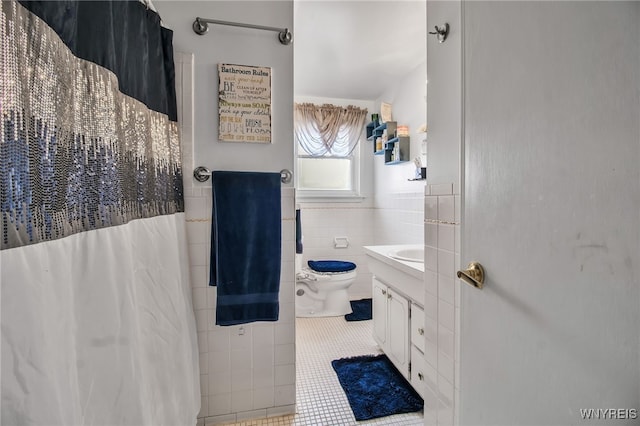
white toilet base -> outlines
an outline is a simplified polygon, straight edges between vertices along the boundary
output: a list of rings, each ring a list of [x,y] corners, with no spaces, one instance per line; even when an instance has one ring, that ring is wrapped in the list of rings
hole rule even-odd
[[[303,283],[296,283],[296,294],[295,303],[296,317],[320,317],[343,316],[352,312],[347,289],[339,289],[326,292],[320,291],[316,293]]]

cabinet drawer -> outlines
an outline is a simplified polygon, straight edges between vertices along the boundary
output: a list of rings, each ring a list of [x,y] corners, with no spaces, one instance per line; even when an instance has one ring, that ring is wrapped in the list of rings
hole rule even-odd
[[[425,340],[424,331],[425,323],[424,310],[417,305],[413,304],[411,306],[411,343],[423,352],[424,352],[425,348]]]
[[[411,348],[411,369],[410,382],[412,386],[418,393],[422,398],[424,398],[426,382],[428,378],[425,368],[426,367],[426,363],[424,359],[424,355],[413,345]]]

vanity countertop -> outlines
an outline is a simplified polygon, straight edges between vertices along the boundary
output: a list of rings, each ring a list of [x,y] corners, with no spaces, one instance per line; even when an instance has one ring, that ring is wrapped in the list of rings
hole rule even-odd
[[[420,280],[423,280],[424,272],[424,263],[402,260],[390,256],[390,253],[404,249],[423,249],[423,246],[418,244],[411,244],[407,245],[385,245],[363,246],[365,253],[370,256],[390,266],[400,270]]]

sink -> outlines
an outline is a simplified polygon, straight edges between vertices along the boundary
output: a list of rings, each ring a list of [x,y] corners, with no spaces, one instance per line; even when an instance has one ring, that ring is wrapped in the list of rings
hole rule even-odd
[[[412,247],[410,248],[402,248],[389,251],[388,255],[393,258],[400,260],[424,263],[424,247]]]
[[[424,249],[422,245],[414,244],[405,244],[403,245],[392,245],[364,246],[363,248],[367,257],[369,270],[376,279],[392,287],[410,299],[415,301],[420,305],[424,305],[424,266],[423,257]]]

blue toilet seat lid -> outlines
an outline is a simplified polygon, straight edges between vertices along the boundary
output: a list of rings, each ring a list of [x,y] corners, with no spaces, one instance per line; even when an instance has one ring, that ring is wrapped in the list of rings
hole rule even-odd
[[[332,260],[327,260],[317,261],[309,260],[308,265],[311,269],[317,272],[347,272],[356,269],[356,264],[352,262]]]

